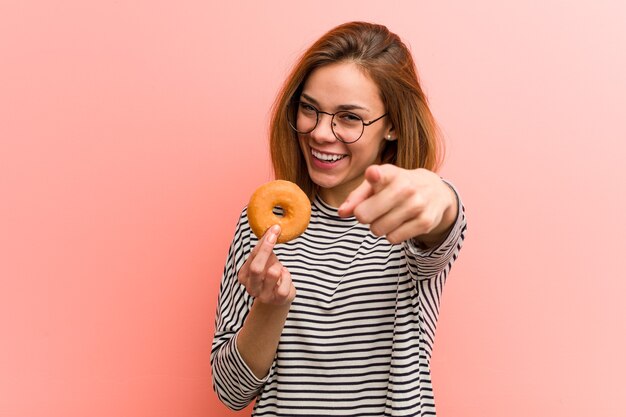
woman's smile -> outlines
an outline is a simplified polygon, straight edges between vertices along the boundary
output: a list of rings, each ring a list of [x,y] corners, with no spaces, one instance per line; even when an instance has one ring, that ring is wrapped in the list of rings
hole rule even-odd
[[[343,160],[350,155],[343,154],[324,152],[311,148],[311,160],[313,165],[318,168],[323,169],[331,169],[337,167]]]

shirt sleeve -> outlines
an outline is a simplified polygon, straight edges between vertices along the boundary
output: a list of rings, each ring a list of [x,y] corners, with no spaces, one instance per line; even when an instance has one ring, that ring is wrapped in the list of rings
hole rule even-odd
[[[237,348],[236,339],[252,304],[253,300],[238,281],[237,274],[251,251],[251,233],[247,220],[246,210],[244,209],[238,222],[233,240],[229,249],[220,286],[215,325],[215,331],[210,358],[212,371],[213,387],[219,399],[228,407],[234,410],[244,409],[257,395],[267,379],[258,379],[252,372],[242,358]]]
[[[448,186],[450,186],[457,196],[458,214],[454,224],[446,238],[436,247],[425,249],[419,248],[411,238],[403,243],[405,247],[405,252],[408,256],[409,270],[416,280],[429,280],[437,277],[445,279],[458,255],[462,247],[467,229],[467,224],[465,214],[465,210],[458,192],[454,186],[449,182],[444,180]]]

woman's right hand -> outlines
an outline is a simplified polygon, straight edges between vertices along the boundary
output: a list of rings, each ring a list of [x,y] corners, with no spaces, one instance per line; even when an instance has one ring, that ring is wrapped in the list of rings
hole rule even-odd
[[[261,239],[253,249],[250,255],[238,272],[238,281],[245,287],[247,292],[258,302],[270,305],[282,306],[291,304],[296,294],[296,290],[291,279],[289,271],[280,263],[273,250],[277,238],[280,232],[280,225],[275,225],[268,229]]]

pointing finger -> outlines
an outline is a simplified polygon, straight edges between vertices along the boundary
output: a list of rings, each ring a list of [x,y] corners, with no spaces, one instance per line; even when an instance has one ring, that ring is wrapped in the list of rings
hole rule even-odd
[[[354,214],[354,209],[361,203],[380,191],[393,179],[395,166],[391,165],[371,165],[366,170],[364,174],[364,180],[356,189],[352,191],[342,205],[338,208],[339,216],[346,217]]]
[[[374,192],[372,187],[370,183],[365,179],[356,189],[352,191],[338,209],[339,216],[346,217],[353,215],[354,209],[357,205],[364,201],[371,196]]]
[[[379,191],[379,184],[383,178],[379,170],[380,166],[374,165],[370,165],[366,170],[364,175],[365,179],[356,189],[351,192],[339,208],[338,211],[340,216],[345,217],[353,215],[355,207]]]

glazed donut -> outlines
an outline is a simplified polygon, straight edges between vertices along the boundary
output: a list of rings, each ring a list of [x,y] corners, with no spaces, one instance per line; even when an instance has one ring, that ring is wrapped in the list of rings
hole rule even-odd
[[[282,180],[275,180],[261,185],[252,195],[247,208],[247,212],[249,224],[255,235],[260,239],[268,228],[276,224],[280,224],[281,230],[276,243],[283,243],[295,238],[305,231],[309,223],[311,212],[311,205],[308,196],[293,182]],[[281,207],[284,215],[278,216],[272,212],[275,207]]]

